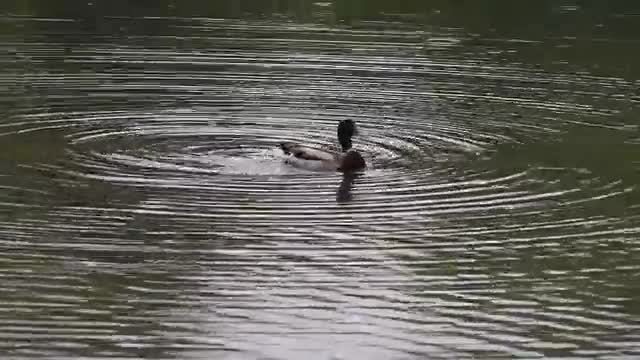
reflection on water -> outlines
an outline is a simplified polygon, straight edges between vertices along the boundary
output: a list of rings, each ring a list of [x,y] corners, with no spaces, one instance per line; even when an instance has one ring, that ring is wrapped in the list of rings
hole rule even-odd
[[[342,180],[336,194],[336,200],[339,202],[347,202],[353,199],[352,189],[355,181],[360,175],[360,173],[349,172],[342,175]]]
[[[636,4],[588,6],[570,1],[495,8],[496,2],[407,1],[334,2],[220,2],[200,8],[160,1],[158,7],[77,2],[75,7],[53,8],[38,0],[18,8],[0,7],[0,166],[0,353],[12,357],[87,357],[335,359],[571,357],[627,358],[640,355],[638,235],[638,75],[634,67],[639,40],[629,19],[640,10]],[[278,144],[289,140],[319,147],[336,147],[335,126],[342,119],[356,119],[361,132],[353,144],[367,159],[368,168],[362,175],[303,171],[285,165]],[[526,19],[545,19],[547,26],[521,28]]]

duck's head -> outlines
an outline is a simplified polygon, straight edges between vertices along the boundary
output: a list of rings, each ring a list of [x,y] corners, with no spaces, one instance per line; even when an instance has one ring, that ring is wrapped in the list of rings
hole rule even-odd
[[[343,120],[339,123],[337,131],[337,135],[343,151],[344,152],[348,151],[352,146],[351,140],[352,136],[357,135],[357,128],[355,123],[353,120],[347,119],[348,120]]]
[[[358,171],[366,167],[365,161],[361,155],[356,151],[351,149],[352,148],[352,144],[351,140],[352,136],[357,135],[357,128],[355,122],[352,120],[349,119],[340,121],[337,132],[339,141],[342,147],[343,155],[340,160],[339,170],[346,172]]]

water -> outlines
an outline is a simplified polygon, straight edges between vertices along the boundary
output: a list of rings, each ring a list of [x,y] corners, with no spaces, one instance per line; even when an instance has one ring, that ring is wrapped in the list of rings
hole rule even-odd
[[[408,1],[246,2],[226,1],[190,6],[166,1],[130,6],[116,2],[70,2],[62,8],[44,0],[0,7],[0,353],[6,358],[300,359],[547,358],[630,358],[640,356],[640,201],[638,189],[639,47],[638,17],[640,7],[634,2],[557,1],[515,6],[502,1]],[[335,146],[335,127],[341,119],[355,119],[361,130],[354,143],[370,164],[361,176],[306,172],[286,166],[276,145],[287,140],[318,146]]]

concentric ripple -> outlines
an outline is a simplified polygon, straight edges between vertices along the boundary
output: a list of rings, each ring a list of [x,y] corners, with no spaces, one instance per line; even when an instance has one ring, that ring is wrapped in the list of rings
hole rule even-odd
[[[479,38],[456,29],[426,30],[388,21],[349,27],[279,21],[169,18],[106,18],[106,24],[154,30],[132,30],[125,38],[83,33],[75,21],[8,16],[3,24],[39,23],[40,29],[23,39],[3,34],[1,84],[0,157],[4,163],[0,177],[0,243],[4,300],[0,308],[0,351],[13,356],[129,356],[209,358],[224,354],[234,358],[340,358],[583,357],[640,355],[638,315],[632,304],[638,293],[638,201],[633,175],[624,164],[637,145],[637,126],[629,109],[636,86],[632,81],[577,72],[555,72],[520,63],[501,65],[497,53],[524,51],[533,44]],[[356,176],[299,170],[285,165],[278,143],[290,140],[322,148],[336,147],[336,126],[341,119],[355,119],[361,131],[353,143],[369,163],[367,171]]]

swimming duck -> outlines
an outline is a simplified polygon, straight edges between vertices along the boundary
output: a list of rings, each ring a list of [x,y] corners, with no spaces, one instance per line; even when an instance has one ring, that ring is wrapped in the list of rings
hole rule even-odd
[[[359,171],[366,167],[365,161],[361,155],[354,149],[352,149],[352,136],[357,135],[357,128],[354,120],[341,120],[338,126],[337,133],[338,139],[342,148],[342,152],[338,153],[309,147],[293,143],[282,143],[280,146],[286,155],[291,155],[287,158],[286,162],[297,167],[313,170],[329,170],[347,172]]]

